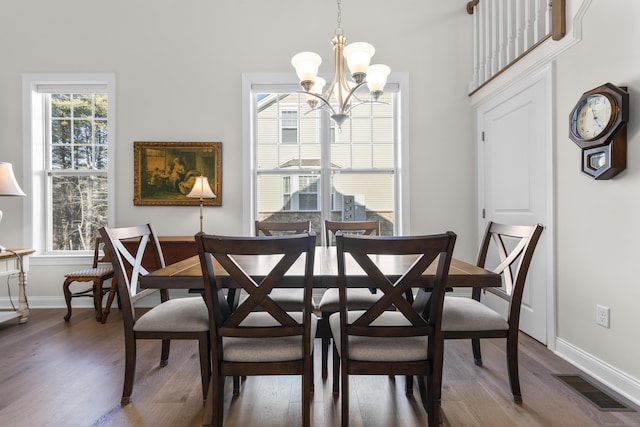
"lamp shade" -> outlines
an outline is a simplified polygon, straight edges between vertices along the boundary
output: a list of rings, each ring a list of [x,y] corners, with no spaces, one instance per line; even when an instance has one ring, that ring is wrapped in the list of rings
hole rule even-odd
[[[5,162],[0,162],[0,196],[25,196],[25,193],[21,189],[17,182],[13,172],[12,164]]]
[[[196,177],[193,187],[189,193],[186,197],[197,198],[215,198],[216,196],[212,190],[208,182],[207,177],[201,176]]]
[[[387,78],[390,73],[391,69],[387,66],[382,64],[376,64],[370,66],[368,70],[367,77],[367,85],[371,93],[372,92],[379,91],[383,91]]]
[[[375,54],[375,49],[371,44],[363,42],[356,42],[348,45],[344,48],[344,52],[343,54],[347,61],[347,64],[352,74],[361,73],[367,73],[371,58]]]
[[[319,67],[322,61],[321,57],[317,54],[312,52],[302,52],[297,54],[292,58],[291,63],[295,69],[300,82],[307,81],[314,81],[317,75]]]

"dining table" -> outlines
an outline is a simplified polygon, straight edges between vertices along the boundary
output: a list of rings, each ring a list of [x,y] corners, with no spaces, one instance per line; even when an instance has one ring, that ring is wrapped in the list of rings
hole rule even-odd
[[[151,272],[140,279],[140,287],[145,288],[170,289],[202,289],[204,284],[201,264],[198,256],[192,256]],[[447,287],[498,287],[502,285],[501,275],[453,257],[450,266]],[[322,246],[316,248],[314,256],[314,288],[325,288],[336,286],[336,279],[338,275],[337,262],[337,251],[335,246],[327,247]],[[384,274],[392,280],[401,276],[415,260],[416,256],[375,255],[372,259]],[[277,256],[234,256],[235,261],[257,282],[270,271]],[[369,283],[367,276],[348,253],[345,259],[345,268],[349,278],[349,286],[358,287],[368,287]],[[298,287],[301,283],[300,278],[304,273],[304,260],[302,256],[292,267],[281,283],[282,287]],[[217,281],[224,287],[237,288],[237,284],[232,281],[224,268],[214,258],[213,263]],[[432,288],[435,273],[436,261],[424,273],[414,287]]]

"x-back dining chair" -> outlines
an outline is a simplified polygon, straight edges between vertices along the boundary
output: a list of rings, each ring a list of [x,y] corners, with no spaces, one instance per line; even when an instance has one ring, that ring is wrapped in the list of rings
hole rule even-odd
[[[334,340],[334,358],[340,359],[341,408],[342,426],[349,426],[349,375],[418,375],[422,401],[428,416],[429,427],[436,427],[439,423],[440,396],[444,342],[441,331],[442,310],[447,279],[456,237],[453,231],[438,235],[389,237],[353,236],[337,234],[338,268],[338,286],[340,301],[340,311],[331,315],[329,321]],[[346,292],[350,285],[351,265],[346,262],[346,253],[351,256],[368,277],[372,284],[382,295],[378,301],[366,310],[351,310]],[[399,256],[403,255],[415,256],[413,263],[399,278],[384,276],[378,265],[378,256]],[[406,299],[405,294],[414,287],[425,271],[435,261],[436,269],[433,285],[428,294],[420,287],[413,305]],[[425,388],[424,375],[428,380]]]
[[[255,221],[255,235],[258,236],[262,235],[266,236],[283,235],[302,234],[311,232],[311,221],[278,222],[264,221]],[[275,300],[286,310],[292,311],[301,310],[303,307],[303,289],[272,289],[271,298]],[[312,300],[313,304],[315,308],[315,301]]]
[[[511,225],[489,222],[481,245],[476,265],[503,275],[503,288],[473,288],[471,298],[452,296],[445,297],[443,315],[443,334],[446,339],[471,339],[475,365],[482,366],[480,345],[480,338],[506,338],[506,351],[509,379],[514,401],[518,402],[522,401],[518,369],[518,339],[520,310],[526,278],[538,242],[544,226],[538,224],[533,226]],[[507,319],[481,302],[482,289],[508,301]],[[495,254],[497,266],[493,267],[488,265],[488,257],[490,253]]]
[[[317,309],[321,312],[321,318],[319,327],[322,335],[322,378],[328,377],[328,354],[331,338],[328,324],[328,320],[332,313],[339,312],[339,302],[338,289],[335,287],[328,289],[324,292]],[[337,221],[325,220],[325,242],[326,246],[331,246],[333,242],[335,235],[338,232],[366,235],[380,235],[380,224],[378,220],[362,221]],[[348,297],[350,302],[350,306],[354,309],[366,309],[379,300],[380,294],[374,293],[370,290],[365,288],[353,288],[348,290]]]
[[[211,358],[209,348],[209,324],[207,307],[201,296],[184,298],[170,299],[166,289],[160,290],[161,303],[138,317],[134,307],[135,302],[158,289],[139,289],[140,278],[148,273],[142,262],[145,249],[150,248],[157,268],[165,267],[162,251],[156,234],[151,224],[116,228],[101,227],[100,232],[105,245],[105,249],[112,263],[115,275],[124,328],[125,346],[125,370],[123,391],[121,405],[130,403],[135,376],[137,339],[162,339],[160,366],[167,366],[171,340],[176,339],[198,340],[203,398],[206,399],[211,369]],[[127,247],[122,243],[127,240]]]
[[[203,275],[205,294],[209,313],[213,361],[212,380],[205,412],[204,425],[223,426],[224,382],[226,376],[265,375],[302,375],[302,425],[309,426],[312,382],[312,362],[313,341],[317,327],[317,320],[311,304],[315,247],[315,234],[264,237],[227,237],[207,235],[198,233],[196,239]],[[304,294],[304,306],[302,310],[286,311],[270,294],[274,288],[285,286],[285,276],[301,257],[304,258],[304,275],[287,276],[287,285],[302,287]],[[217,281],[213,258],[224,268],[233,282],[249,295],[237,305],[229,303],[223,292],[223,288],[229,285]],[[247,257],[269,265],[271,269],[263,278],[253,279],[238,263],[238,257],[242,257],[242,262],[248,262]],[[263,310],[256,310],[259,305]]]

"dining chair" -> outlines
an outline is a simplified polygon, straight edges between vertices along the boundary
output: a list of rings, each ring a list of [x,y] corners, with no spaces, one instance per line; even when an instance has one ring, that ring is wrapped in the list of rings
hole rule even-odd
[[[113,283],[114,269],[109,265],[100,265],[102,258],[100,254],[103,245],[101,237],[97,237],[94,241],[94,249],[92,267],[73,271],[65,274],[66,279],[63,283],[63,292],[67,308],[67,313],[64,317],[64,321],[69,321],[72,314],[71,299],[79,297],[89,297],[93,299],[96,320],[105,324],[108,311],[103,312],[102,305],[103,296],[110,292],[110,288],[104,288],[103,285],[106,280],[112,279],[112,285],[116,285]],[[86,286],[81,290],[74,292],[71,291],[71,285],[77,282],[91,282],[91,287],[87,288]]]
[[[113,265],[118,291],[119,301],[123,319],[125,344],[125,368],[124,383],[121,404],[125,405],[130,402],[135,377],[137,340],[146,339],[162,339],[160,365],[164,368],[168,363],[170,340],[177,339],[198,340],[203,398],[206,399],[211,371],[211,358],[209,348],[209,324],[207,308],[202,296],[183,298],[169,299],[168,289],[160,289],[161,303],[138,317],[134,306],[135,302],[159,289],[139,289],[139,278],[149,273],[142,263],[143,255],[148,247],[151,251],[156,268],[164,268],[165,263],[159,242],[152,224],[136,226],[116,228],[102,227],[100,232],[105,245],[105,250]],[[127,245],[122,244],[126,239]]]
[[[328,320],[332,313],[339,312],[339,302],[338,289],[335,287],[330,287],[324,292],[317,309],[321,312],[320,326],[319,326],[322,342],[322,378],[327,378],[328,374],[328,352],[331,340],[331,336],[328,324]],[[325,220],[324,226],[325,232],[325,244],[330,247],[337,232],[367,235],[380,235],[380,224],[378,220],[364,221],[337,221]],[[365,288],[353,288],[348,290],[348,297],[351,308],[361,310],[366,309],[378,301],[381,295]]]
[[[482,366],[480,345],[480,338],[506,338],[506,351],[509,379],[514,402],[522,402],[522,397],[519,380],[518,365],[518,341],[520,312],[526,278],[538,242],[544,226],[538,224],[533,226],[511,225],[489,222],[486,229],[477,260],[477,265],[501,274],[503,281],[502,288],[472,288],[471,298],[456,296],[447,296],[444,301],[443,320],[443,334],[445,339],[471,339],[475,365]],[[481,303],[482,290],[508,301],[507,318]],[[489,260],[494,260],[495,266],[489,267]]]
[[[341,426],[349,426],[349,375],[417,375],[419,380],[422,402],[427,413],[429,426],[434,427],[439,424],[440,395],[444,342],[441,331],[442,309],[450,265],[456,238],[455,233],[451,232],[428,236],[358,236],[344,235],[340,232],[336,234],[338,274],[337,282],[340,300],[340,311],[331,315],[329,321],[334,340],[334,361],[340,359]],[[347,297],[347,291],[364,271],[371,285],[381,292],[381,298],[367,310],[353,310]],[[407,270],[390,276],[383,274],[380,265],[400,256],[411,256]],[[428,293],[419,287],[413,304],[406,299],[405,294],[419,284],[424,273],[434,263],[435,269]]]
[[[267,236],[300,234],[309,233],[311,230],[311,221],[278,222],[264,221],[255,220],[255,235],[258,236],[262,235]],[[304,289],[273,289],[270,296],[282,306],[286,311],[293,311],[302,310],[304,303]],[[313,307],[315,308],[315,302],[312,298]]]
[[[302,375],[302,425],[309,427],[312,383],[313,343],[317,327],[317,320],[311,304],[315,247],[315,233],[286,236],[232,237],[215,236],[198,233],[196,239],[203,275],[205,295],[209,312],[212,360],[212,378],[205,410],[204,425],[223,426],[224,382],[226,376],[266,375]],[[287,311],[269,296],[273,289],[284,286],[302,287],[304,293],[304,306],[302,310]],[[228,273],[231,282],[247,293],[248,297],[237,304],[228,302],[235,297],[229,295],[235,289],[228,289],[226,298],[223,290],[230,285],[216,280],[216,270],[221,267]],[[244,263],[250,258],[268,266],[271,271],[260,278],[253,279],[237,264],[236,257],[242,257]],[[302,272],[285,277],[292,267],[303,262]],[[263,310],[256,310],[259,305]]]

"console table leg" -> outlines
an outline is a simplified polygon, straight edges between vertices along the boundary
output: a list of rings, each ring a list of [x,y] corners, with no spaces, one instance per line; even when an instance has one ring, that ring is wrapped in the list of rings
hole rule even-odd
[[[20,316],[19,319],[19,323],[26,323],[28,319],[29,314],[29,310],[27,302],[26,295],[27,274],[23,271],[19,273],[19,297],[18,312]]]

